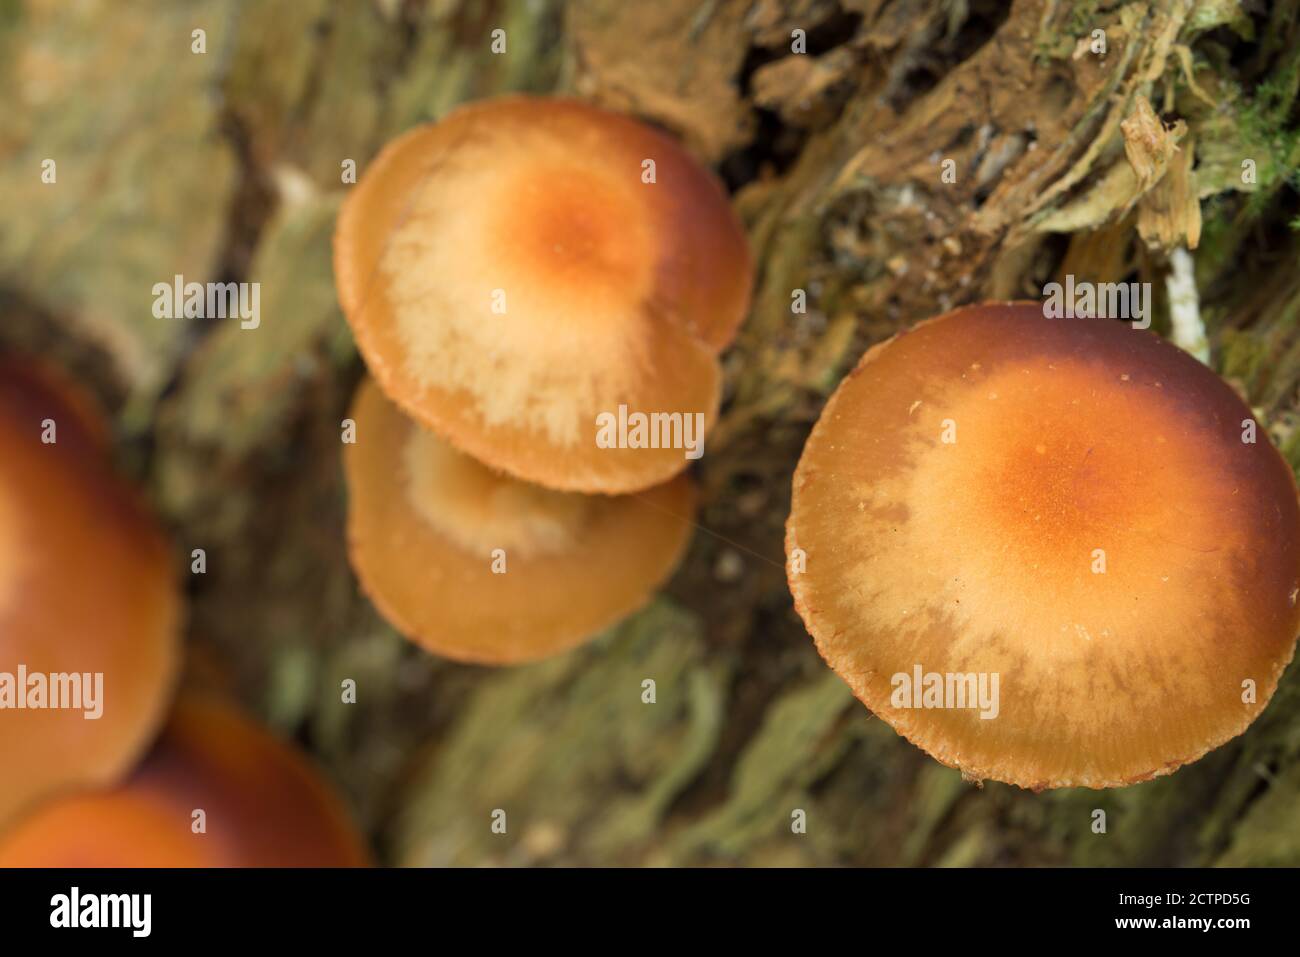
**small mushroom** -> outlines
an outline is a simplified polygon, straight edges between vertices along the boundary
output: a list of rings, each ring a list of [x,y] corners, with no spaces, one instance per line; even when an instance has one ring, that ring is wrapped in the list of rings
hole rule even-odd
[[[357,441],[345,447],[345,469],[350,495],[348,526],[351,560],[362,584],[381,613],[400,631],[431,652],[461,661],[506,665],[539,658],[574,647],[638,608],[675,568],[690,537],[695,491],[685,475],[641,493],[618,496],[590,496],[545,489],[495,472],[407,419],[369,379],[359,388],[351,416],[356,421]]]
[[[968,774],[1033,788],[1120,786],[1169,773],[1244,731],[1266,705],[1292,655],[1300,619],[1300,512],[1294,475],[1233,390],[1198,361],[1156,336],[1109,319],[1045,319],[1038,304],[972,306],[941,316],[871,349],[829,400],[807,443],[795,476],[787,540],[794,602],[824,658],[870,709],[935,758]]]
[[[30,360],[0,358],[0,769],[0,826],[26,805],[64,788],[113,784],[135,764],[161,725],[174,687],[178,666],[181,605],[167,545],[158,526],[111,468],[106,447],[107,427],[94,402],[51,370],[37,370]]]
[[[184,694],[153,752],[126,782],[114,788],[62,796],[42,805],[0,835],[0,867],[315,867],[368,865],[370,855],[336,795],[302,757],[217,697]]]
[[[729,344],[748,308],[753,268],[744,233],[719,182],[670,137],[631,119],[568,99],[514,96],[461,107],[440,122],[410,131],[385,147],[353,189],[340,214],[335,239],[335,272],[340,300],[372,375],[406,413],[478,460],[527,481],[569,491],[621,493],[664,482],[688,465],[681,447],[603,447],[597,439],[601,415],[700,415],[706,429],[717,416],[721,377],[717,355]]]

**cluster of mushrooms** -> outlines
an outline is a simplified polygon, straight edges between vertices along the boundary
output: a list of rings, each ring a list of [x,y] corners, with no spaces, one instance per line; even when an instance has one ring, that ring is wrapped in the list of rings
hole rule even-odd
[[[790,591],[820,653],[870,709],[934,757],[971,775],[1033,788],[1121,786],[1175,770],[1243,731],[1265,707],[1293,654],[1300,620],[1300,508],[1294,475],[1239,397],[1209,369],[1156,335],[1107,319],[1045,319],[1039,303],[988,303],[941,315],[870,349],[829,400],[798,462],[787,532]],[[350,556],[365,591],[395,627],[428,650],[461,661],[507,665],[569,650],[636,609],[674,569],[689,539],[696,499],[682,447],[610,447],[595,440],[599,418],[621,409],[717,418],[721,387],[719,359],[748,310],[753,268],[744,233],[719,182],[670,138],[638,122],[572,100],[512,97],[464,107],[387,145],[346,200],[334,237],[338,295],[370,372],[353,401],[354,440],[345,445]],[[0,712],[0,865],[365,864],[368,854],[337,799],[301,758],[217,696],[176,692],[182,610],[167,542],[134,493],[112,473],[103,416],[74,386],[28,362],[3,361],[0,377],[0,672],[103,673],[106,703],[99,721],[72,709]],[[896,677],[918,673],[999,676],[996,713],[898,700]]]
[[[1123,785],[1172,771],[1243,731],[1266,705],[1292,655],[1300,616],[1300,520],[1294,475],[1236,394],[1211,371],[1156,335],[1110,319],[1047,319],[1039,303],[985,303],[940,316],[871,349],[830,400],[809,439],[795,476],[787,539],[790,591],[819,651],[866,705],[934,757],[969,774],[1032,788]],[[597,415],[619,408],[718,414],[719,355],[747,312],[753,269],[743,233],[718,183],[668,138],[631,120],[568,100],[515,97],[465,107],[388,145],[350,196],[339,219],[334,251],[340,300],[372,375],[355,399],[356,442],[346,449],[352,557],[361,582],[385,617],[427,649],[459,660],[505,665],[567,650],[637,607],[679,560],[694,499],[679,449],[603,449],[593,439]],[[1001,701],[988,711],[899,700],[897,676],[927,673],[941,680],[995,677]]]
[[[340,866],[365,864],[369,854],[338,799],[302,757],[255,724],[217,693],[177,689],[181,660],[182,605],[169,546],[155,521],[110,466],[106,420],[92,399],[52,370],[38,369],[31,359],[5,358],[0,364],[0,579],[0,671],[8,675],[103,675],[93,718],[84,709],[35,698],[0,712],[0,867],[243,866]]]
[[[340,302],[371,375],[358,389],[351,415],[356,435],[343,447],[349,500],[349,552],[358,578],[377,608],[397,629],[429,651],[460,661],[502,665],[532,660],[572,648],[637,609],[675,568],[690,537],[695,497],[682,447],[618,447],[597,441],[597,421],[620,411],[698,416],[707,429],[717,416],[722,378],[717,355],[730,343],[748,308],[753,269],[744,233],[720,184],[669,137],[633,120],[571,100],[519,96],[465,106],[390,143],[367,169],[340,212],[335,237],[335,272]]]

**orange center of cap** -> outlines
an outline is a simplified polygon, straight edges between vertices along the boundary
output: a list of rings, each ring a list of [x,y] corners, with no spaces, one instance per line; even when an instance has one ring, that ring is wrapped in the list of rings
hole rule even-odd
[[[889,534],[878,531],[869,580],[874,588],[884,587],[878,568],[907,566],[914,574],[894,576],[895,614],[918,623],[917,596],[946,597],[943,616],[964,625],[955,632],[1014,646],[1031,660],[1060,641],[1073,649],[1100,637],[1138,642],[1148,634],[1152,602],[1159,602],[1166,617],[1182,612],[1194,619],[1198,577],[1212,573],[1205,563],[1223,550],[1246,548],[1238,525],[1223,519],[1243,507],[1211,464],[1191,454],[1211,443],[1169,442],[1167,432],[1183,421],[1157,381],[1137,373],[1102,389],[1115,376],[1084,361],[1040,359],[1004,366],[992,374],[973,368],[951,392],[915,409],[918,439],[911,445],[915,467],[864,491],[864,496],[907,503],[907,518],[879,516],[869,526],[889,525]],[[942,567],[954,571],[946,582],[926,580]],[[978,609],[979,620],[965,620]]]
[[[634,190],[658,188],[641,184],[635,166],[622,178],[562,151],[558,144],[539,138],[520,147],[522,158],[505,158],[483,146],[470,148],[420,184],[386,248],[382,266],[408,373],[417,382],[442,389],[462,391],[490,426],[511,426],[538,432],[562,447],[588,442],[594,417],[608,407],[608,396],[624,393],[646,375],[646,342],[654,333],[650,299],[659,252],[651,239],[647,213]]]
[[[644,227],[644,210],[632,190],[657,188],[638,183],[635,170],[629,170],[627,183],[614,181],[607,173],[567,166],[519,170],[508,190],[514,201],[499,206],[494,230],[504,261],[511,263],[520,278],[561,295],[579,295],[584,302],[593,296],[623,300],[646,286],[656,252]],[[573,320],[582,322],[580,313]]]
[[[1018,567],[1039,577],[1055,573],[1096,599],[1098,583],[1116,581],[1092,572],[1096,549],[1108,549],[1112,560],[1122,555],[1127,567],[1108,566],[1106,572],[1131,572],[1161,564],[1172,549],[1203,553],[1236,541],[1232,528],[1221,529],[1221,516],[1183,507],[1178,503],[1216,501],[1231,508],[1231,490],[1206,472],[1207,463],[1188,454],[1197,445],[1168,441],[1171,427],[1185,433],[1192,428],[1168,399],[1159,379],[1136,372],[1117,377],[1083,362],[1057,361],[1040,370],[1028,363],[973,382],[962,404],[949,412],[957,423],[959,441],[938,451],[949,453],[946,467],[936,461],[933,482],[952,491],[965,484],[978,517],[965,524],[974,535],[992,536],[984,544],[1014,558]],[[1098,388],[1114,379],[1114,389]]]
[[[406,493],[417,514],[455,545],[476,556],[490,555],[497,548],[510,557],[528,558],[562,553],[572,548],[588,518],[591,500],[582,495],[552,491],[498,474],[422,429],[411,427],[405,448]]]

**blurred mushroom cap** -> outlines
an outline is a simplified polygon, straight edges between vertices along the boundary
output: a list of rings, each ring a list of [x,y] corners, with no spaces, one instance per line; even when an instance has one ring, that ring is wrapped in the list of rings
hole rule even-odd
[[[340,300],[366,362],[385,393],[410,415],[474,458],[527,481],[570,491],[623,493],[663,482],[688,465],[680,448],[600,448],[596,418],[625,406],[633,413],[701,414],[707,427],[715,419],[721,390],[717,354],[731,341],[748,308],[753,267],[745,235],[719,182],[669,137],[632,119],[567,99],[514,96],[463,106],[436,124],[417,128],[391,142],[369,166],[341,210],[335,238],[335,271]]]
[[[178,665],[181,604],[168,547],[157,524],[113,470],[105,447],[106,425],[90,398],[56,373],[15,358],[0,359],[0,672],[13,679],[14,700],[0,711],[0,826],[24,806],[61,789],[111,784],[124,776],[144,752],[162,721],[174,687]],[[48,685],[44,707],[16,706],[35,685],[35,674]],[[49,708],[55,691],[65,706],[80,696],[83,707]],[[25,672],[28,689],[16,687]],[[101,686],[99,701],[87,700]]]
[[[193,694],[183,696],[155,749],[126,782],[114,788],[61,797],[42,805],[0,836],[0,867],[319,867],[368,865],[370,855],[339,799],[302,757],[219,698]]]
[[[1039,304],[982,304],[940,316],[871,349],[828,402],[805,447],[795,478],[787,541],[794,601],[821,653],[869,708],[934,757],[969,774],[1029,787],[1124,785],[1170,772],[1242,732],[1264,708],[1292,656],[1300,617],[1300,513],[1293,474],[1235,392],[1210,370],[1159,337],[1110,319],[1044,319]],[[996,689],[996,701],[986,708],[978,694]]]
[[[358,440],[345,447],[345,467],[350,497],[348,523],[350,559],[367,594],[393,626],[432,653],[467,662],[507,664],[542,658],[576,646],[640,607],[678,563],[691,535],[694,489],[685,475],[643,492],[619,496],[590,496],[546,489],[505,476],[464,455],[402,415],[370,379],[360,386],[352,412]]]

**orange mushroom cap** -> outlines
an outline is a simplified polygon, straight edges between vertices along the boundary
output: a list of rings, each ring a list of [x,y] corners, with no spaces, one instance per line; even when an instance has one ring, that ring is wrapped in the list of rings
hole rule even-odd
[[[506,665],[536,659],[574,647],[638,608],[677,565],[690,536],[695,491],[685,475],[645,492],[614,497],[558,492],[501,475],[460,452],[403,416],[369,379],[360,386],[352,412],[358,441],[345,447],[345,469],[351,497],[348,522],[351,560],[362,584],[379,610],[397,629],[431,652],[460,661]]]
[[[0,836],[0,867],[189,867],[366,866],[370,855],[336,795],[299,755],[217,697],[183,696],[154,751],[126,782],[112,789],[61,797],[43,805]],[[202,811],[203,830],[196,834],[196,811]]]
[[[405,412],[479,460],[525,480],[570,491],[623,492],[650,487],[680,472],[687,464],[680,448],[600,448],[595,420],[603,413],[700,413],[711,426],[719,404],[720,372],[716,355],[731,341],[748,308],[753,267],[745,236],[719,183],[672,139],[634,120],[571,100],[515,96],[465,106],[435,124],[410,131],[385,147],[355,187],[341,211],[335,238],[335,270],[340,300],[371,373]],[[654,161],[654,183],[643,182],[646,160]]]
[[[1119,786],[1171,772],[1242,732],[1263,709],[1292,656],[1300,618],[1300,508],[1293,474],[1235,393],[1207,368],[1155,335],[1107,319],[1045,319],[1038,304],[977,305],[941,316],[873,348],[833,395],[810,436],[796,473],[786,540],[794,601],[822,655],[869,708],[937,759],[964,772],[1028,787]],[[972,706],[972,696],[995,687],[996,707]]]
[[[112,470],[104,444],[107,429],[91,403],[75,387],[15,359],[0,360],[0,769],[0,826],[24,806],[62,788],[110,784],[123,776],[143,753],[164,718],[178,669],[180,602],[167,545],[155,523]]]

